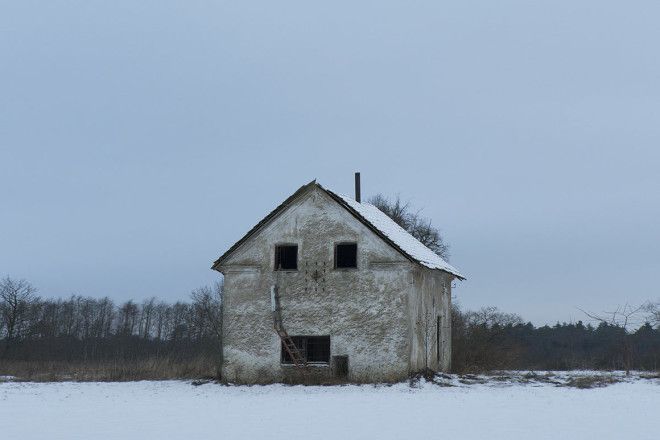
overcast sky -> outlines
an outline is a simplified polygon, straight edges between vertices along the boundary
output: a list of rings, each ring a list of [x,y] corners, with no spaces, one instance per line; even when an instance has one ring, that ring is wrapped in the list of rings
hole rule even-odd
[[[660,252],[660,3],[656,0],[627,2],[598,0],[534,1],[277,1],[15,1],[0,1],[0,275],[29,279],[43,296],[107,295],[117,300],[158,296],[169,300],[186,299],[191,289],[218,279],[210,263],[293,191],[314,178],[331,189],[352,194],[353,171],[362,171],[363,194],[399,194],[440,227],[451,247],[451,262],[469,278],[454,289],[455,297],[465,309],[493,305],[539,324],[583,319],[578,307],[598,311],[659,298]]]

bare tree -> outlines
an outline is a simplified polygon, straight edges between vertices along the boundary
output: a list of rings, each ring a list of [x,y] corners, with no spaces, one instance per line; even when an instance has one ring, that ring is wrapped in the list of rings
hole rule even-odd
[[[643,323],[644,319],[642,315],[645,309],[645,305],[633,306],[627,303],[622,306],[618,306],[615,310],[598,313],[589,312],[579,309],[591,319],[595,321],[620,328],[622,331],[620,342],[623,353],[623,365],[627,374],[629,374],[634,361],[633,345],[628,333],[631,328],[637,327]]]
[[[476,311],[467,312],[465,316],[468,324],[475,326],[484,326],[488,328],[491,328],[496,325],[502,326],[512,325],[510,326],[522,324],[523,320],[518,314],[500,312],[497,307],[484,307]]]
[[[644,305],[644,310],[647,314],[645,318],[648,323],[654,326],[660,326],[660,300],[655,302],[649,302]]]
[[[397,196],[393,201],[381,194],[377,194],[369,199],[369,203],[375,206],[384,213],[388,215],[391,219],[405,229],[408,225],[410,211],[409,202],[401,202],[400,196]]]
[[[118,333],[127,336],[131,336],[135,334],[135,330],[138,323],[139,308],[131,299],[123,304],[120,308],[118,312]]]
[[[213,286],[206,286],[193,290],[191,297],[193,301],[193,309],[198,328],[204,332],[212,335],[221,341],[222,339],[222,294],[223,288],[222,283],[217,283]]]
[[[419,211],[413,212],[408,202],[402,202],[399,196],[392,200],[378,193],[368,201],[391,218],[395,222],[442,258],[449,261],[449,245],[445,243],[438,229],[433,226],[431,221],[422,217]]]
[[[35,294],[36,290],[29,282],[23,279],[19,280],[15,280],[9,277],[0,280],[0,316],[2,327],[6,340],[5,352],[13,340],[23,329],[28,317],[31,305],[38,299]]]
[[[191,293],[193,312],[194,316],[197,321],[195,327],[212,336],[218,343],[218,351],[219,355],[217,361],[216,375],[219,380],[221,377],[221,369],[223,361],[223,343],[222,300],[223,286],[222,282],[217,282],[213,287],[207,286],[196,289]]]
[[[167,333],[167,323],[171,318],[171,312],[170,308],[167,303],[160,301],[156,304],[154,311],[155,315],[155,337],[158,341],[162,340]]]
[[[588,312],[580,309],[583,313],[596,322],[602,322],[610,325],[619,327],[627,331],[634,327],[641,325],[644,320],[642,313],[645,309],[645,305],[633,306],[627,303],[625,305],[616,307],[613,311],[607,311],[600,313]]]
[[[149,339],[152,333],[153,319],[155,312],[156,297],[152,297],[144,300],[141,306],[139,327],[138,331],[140,336],[145,339]]]

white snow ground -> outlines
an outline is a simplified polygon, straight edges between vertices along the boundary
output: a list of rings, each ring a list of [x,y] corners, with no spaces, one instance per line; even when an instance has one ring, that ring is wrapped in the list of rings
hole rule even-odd
[[[457,386],[447,388],[425,382],[413,388],[406,384],[390,386],[295,387],[278,385],[248,387],[207,384],[196,387],[185,381],[104,383],[31,383],[9,382],[0,383],[0,436],[3,440],[60,439],[305,439],[410,439],[415,437],[433,439],[617,439],[657,439],[660,431],[660,379],[638,379],[601,388],[583,389],[560,387],[549,383],[533,382],[518,385],[506,380],[467,384],[461,383],[455,375],[444,380]]]

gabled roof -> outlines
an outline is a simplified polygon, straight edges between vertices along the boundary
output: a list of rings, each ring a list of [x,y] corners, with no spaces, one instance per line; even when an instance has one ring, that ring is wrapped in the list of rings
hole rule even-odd
[[[311,188],[316,187],[320,189],[343,207],[386,242],[410,260],[430,269],[445,271],[461,279],[465,279],[457,269],[452,266],[405,230],[385,214],[372,204],[364,202],[360,203],[349,197],[335,193],[323,187],[314,180],[300,188],[270,213],[219,258],[214,263],[212,268],[217,270],[220,264],[241,245],[283,211],[297,198]]]
[[[459,278],[464,279],[458,270],[452,266],[391,219],[390,217],[381,211],[375,206],[369,203],[359,202],[349,197],[343,195],[335,194],[338,197],[353,210],[363,222],[367,222],[381,233],[379,235],[384,236],[401,252],[423,266],[432,269],[442,270],[450,273]],[[326,189],[326,192],[332,192]]]

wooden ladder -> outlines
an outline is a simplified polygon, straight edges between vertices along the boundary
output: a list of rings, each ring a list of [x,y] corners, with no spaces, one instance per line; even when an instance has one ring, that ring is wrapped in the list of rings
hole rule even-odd
[[[284,348],[296,367],[300,369],[304,369],[307,367],[307,363],[303,354],[295,344],[292,338],[289,336],[282,323],[281,308],[280,304],[279,291],[277,286],[271,286],[271,299],[274,323],[274,329],[280,338]]]

